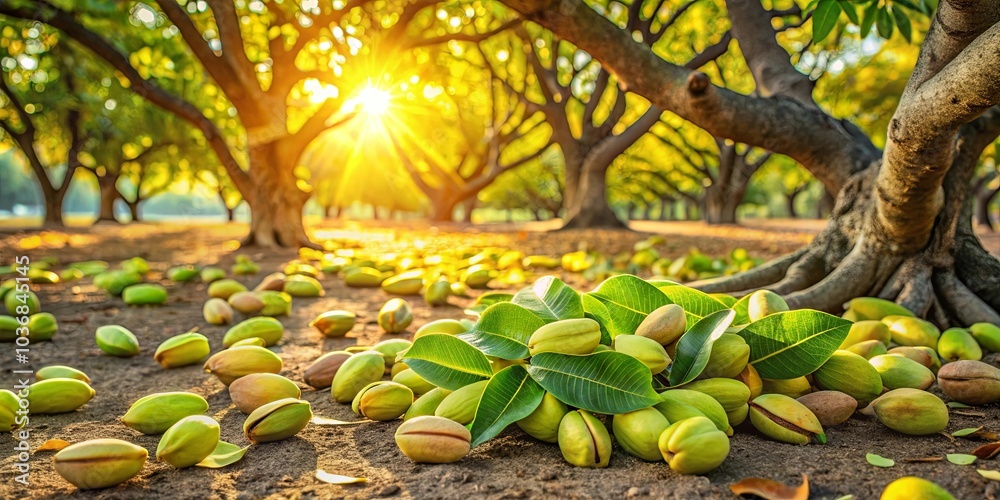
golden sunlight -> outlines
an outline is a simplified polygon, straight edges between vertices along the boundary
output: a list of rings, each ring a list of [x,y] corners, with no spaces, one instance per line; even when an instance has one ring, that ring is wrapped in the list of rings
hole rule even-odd
[[[384,115],[389,111],[392,95],[386,90],[369,85],[359,91],[356,100],[357,104],[360,108],[360,112],[376,117]]]

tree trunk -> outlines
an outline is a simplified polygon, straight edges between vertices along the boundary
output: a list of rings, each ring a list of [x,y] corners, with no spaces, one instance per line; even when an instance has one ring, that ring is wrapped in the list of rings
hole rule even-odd
[[[703,216],[706,223],[711,224],[737,224],[737,210],[739,205],[742,200],[742,196],[737,197],[724,186],[715,187],[714,185],[708,187],[705,194]]]
[[[433,209],[432,209],[431,220],[435,222],[450,222],[454,221],[454,212],[460,202],[456,197],[448,195],[444,195],[432,200]]]
[[[100,200],[99,207],[98,222],[104,221],[113,222],[117,222],[114,212],[114,204],[120,195],[116,187],[117,177],[107,175],[103,177],[98,177]]]
[[[235,207],[231,207],[227,204],[224,204],[224,209],[225,207],[227,220],[229,222],[234,222],[235,218]]]
[[[1000,193],[1000,189],[994,190],[983,189],[974,196],[975,214],[975,219],[976,223],[991,232],[995,230],[994,225],[989,212],[989,207],[992,201]]]
[[[139,206],[142,200],[137,200],[133,202],[125,201],[129,209],[131,218],[131,222],[137,222],[140,220],[139,211]]]
[[[591,163],[582,169],[580,179],[579,188],[575,194],[576,202],[568,206],[567,219],[564,229],[578,228],[626,228],[625,224],[617,217],[608,204],[606,192],[606,177],[609,164],[604,165]]]
[[[795,201],[799,192],[786,193],[786,208],[788,217],[793,219],[798,217],[795,206]]]
[[[326,217],[329,219],[339,219],[341,215],[342,211],[342,207],[338,206],[329,206],[326,210]]]
[[[835,197],[828,189],[824,188],[822,196],[816,205],[816,211],[815,218],[820,219],[825,219],[829,217],[833,210],[835,203]]]
[[[243,245],[258,245],[264,247],[297,247],[301,246],[316,247],[308,238],[304,229],[302,213],[308,194],[298,188],[293,170],[300,152],[290,150],[294,144],[290,141],[286,143],[277,141],[252,146],[249,150],[250,167],[249,172],[255,190],[251,196],[243,195],[251,211],[251,225],[249,233]]]
[[[65,195],[68,190],[52,190],[50,194],[45,190],[42,192],[47,194],[44,198],[45,212],[43,223],[46,226],[64,226],[63,211],[63,206]]]

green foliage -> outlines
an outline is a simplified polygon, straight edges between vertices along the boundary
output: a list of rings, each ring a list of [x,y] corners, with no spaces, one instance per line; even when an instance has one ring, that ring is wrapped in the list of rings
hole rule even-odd
[[[723,309],[707,315],[692,326],[678,341],[675,352],[675,360],[670,369],[669,381],[672,386],[679,386],[692,381],[703,371],[708,362],[714,342],[724,334],[735,318],[735,312],[727,308]]]
[[[494,375],[486,386],[470,430],[472,435],[472,445],[477,446],[487,441],[501,432],[509,425],[529,415],[541,403],[545,391],[529,375],[525,368],[519,365],[512,365],[501,370]]]
[[[777,379],[788,379],[800,377],[811,373],[821,366],[838,348],[849,332],[852,322],[826,313],[810,310],[795,310],[772,314],[751,323],[739,332],[751,348],[750,363],[755,367],[762,378]]]

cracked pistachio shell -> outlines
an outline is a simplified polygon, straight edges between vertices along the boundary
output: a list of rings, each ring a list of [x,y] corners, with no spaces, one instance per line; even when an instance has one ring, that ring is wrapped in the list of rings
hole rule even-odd
[[[813,374],[813,379],[817,387],[821,389],[842,392],[856,399],[858,405],[866,405],[881,394],[883,389],[883,382],[878,371],[868,360],[861,356],[844,350],[838,350],[818,369]]]
[[[886,389],[911,388],[925,390],[935,381],[935,376],[929,368],[905,356],[893,354],[887,354],[873,357],[869,362],[876,370],[880,376],[882,384]]]
[[[352,409],[355,414],[372,420],[381,421],[393,420],[401,416],[407,411],[414,401],[414,392],[407,387],[395,382],[379,381],[368,385],[357,394],[352,403]]]
[[[528,416],[516,422],[517,426],[534,438],[546,442],[557,443],[559,427],[562,419],[569,411],[568,406],[550,393],[546,392],[539,406]]]
[[[338,369],[331,382],[331,396],[340,403],[350,403],[360,390],[370,383],[378,381],[382,378],[385,370],[384,358],[380,353],[373,351],[366,351],[351,355]]]
[[[886,316],[881,321],[887,325],[890,331],[892,342],[902,346],[924,346],[932,349],[936,349],[940,333],[939,329],[930,322],[915,317],[905,316]]]
[[[307,426],[313,416],[309,402],[294,398],[286,398],[263,405],[252,412],[245,421],[243,428],[245,436],[254,444],[277,441],[292,437]]]
[[[217,298],[225,300],[228,299],[235,294],[241,292],[245,292],[248,290],[246,286],[237,280],[225,278],[227,279],[220,279],[211,283],[208,288],[208,295],[213,298]]]
[[[230,348],[244,346],[252,346],[265,347],[266,343],[264,339],[257,337],[253,337],[235,342],[228,347]]]
[[[80,489],[95,489],[111,487],[129,480],[141,470],[148,457],[147,449],[128,442],[116,439],[96,439],[73,444],[61,450],[53,458],[54,468],[59,475]]]
[[[281,339],[284,333],[284,328],[281,322],[276,319],[269,317],[254,317],[243,321],[230,328],[226,333],[223,339],[223,344],[226,348],[238,341],[256,337],[263,339],[266,346],[271,346],[277,344]]]
[[[942,333],[938,341],[937,351],[941,360],[946,363],[962,360],[980,360],[983,355],[982,349],[973,336],[967,330],[960,328],[950,328]]]
[[[428,285],[424,293],[425,302],[432,307],[436,307],[446,305],[449,297],[452,293],[451,284],[446,280],[438,280]]]
[[[412,342],[404,339],[388,339],[375,344],[371,349],[382,354],[386,368],[390,370],[396,362],[397,356],[408,349],[412,346]]]
[[[129,357],[137,355],[141,352],[138,341],[134,334],[124,327],[116,325],[107,325],[97,328],[95,336],[96,343],[101,350],[107,354],[119,357]]]
[[[838,391],[823,390],[808,394],[796,400],[810,409],[824,428],[839,425],[847,421],[858,407],[858,402],[854,397]]]
[[[258,285],[252,291],[262,291],[266,290],[279,291],[283,289],[286,276],[284,273],[279,272],[275,272],[264,277]]]
[[[937,484],[925,479],[913,476],[907,476],[895,480],[887,485],[881,494],[880,500],[954,500],[954,497],[946,490]]]
[[[409,388],[414,394],[419,395],[428,393],[436,387],[411,369],[406,369],[399,372],[395,375],[391,377],[392,381],[403,385]]]
[[[733,431],[729,424],[729,420],[725,410],[719,402],[710,395],[693,390],[685,389],[673,389],[660,393],[661,402],[653,407],[666,417],[669,422],[675,423],[684,419],[699,416],[705,416],[714,423],[718,429],[730,435]]]
[[[946,428],[949,420],[948,408],[942,400],[936,396],[923,390],[908,388],[902,388],[890,391],[873,401],[862,413],[869,415],[874,414],[882,424],[898,432],[913,435],[926,435],[941,432]]]
[[[230,348],[212,355],[206,362],[203,368],[217,377],[221,382],[227,386],[240,377],[253,373],[277,373],[281,371],[282,365],[281,358],[274,353],[263,347],[255,346],[239,346]]]
[[[753,292],[748,300],[748,311],[749,319],[753,322],[758,320],[771,314],[788,311],[789,307],[783,298],[774,292],[767,290],[760,290]]]
[[[263,301],[255,292],[245,291],[233,293],[227,300],[229,305],[234,309],[244,314],[254,314],[259,312],[263,309],[265,305]]]
[[[402,333],[413,322],[413,316],[409,305],[405,300],[398,298],[393,298],[386,302],[380,310],[377,317],[377,321],[380,327],[387,333]]]
[[[341,337],[352,330],[355,325],[356,317],[354,313],[342,310],[334,310],[320,314],[308,325],[315,328],[322,334],[328,337]]]
[[[189,332],[169,338],[159,345],[154,354],[154,360],[165,368],[171,368],[189,365],[197,363],[210,354],[210,348],[207,337],[199,333]]]
[[[72,412],[84,405],[94,396],[95,392],[87,383],[80,380],[68,378],[53,378],[35,382],[29,386],[27,398],[30,405],[31,414],[52,414]]]
[[[18,423],[17,420],[18,417],[17,412],[20,407],[20,400],[16,394],[8,390],[0,390],[0,432],[10,432],[23,426],[23,423]]]
[[[569,463],[578,467],[603,468],[608,466],[612,449],[612,444],[610,436],[604,424],[590,413],[584,410],[576,410],[566,414],[560,422],[557,440],[564,459]]]
[[[791,398],[798,398],[813,391],[809,380],[804,377],[797,377],[799,378],[781,380],[777,379],[762,379],[762,394],[779,394],[787,396]]]
[[[470,384],[453,391],[438,406],[435,410],[435,415],[453,420],[463,425],[471,423],[475,416],[481,398],[488,382],[488,379]]]
[[[449,419],[433,416],[419,416],[404,421],[397,429],[394,436],[397,445],[403,454],[415,463],[450,463],[459,461],[467,455],[471,448],[471,433],[463,426]]]
[[[647,461],[658,461],[663,458],[658,447],[658,440],[663,431],[670,425],[667,419],[660,412],[653,408],[647,408],[631,412],[615,415],[612,422],[612,430],[616,440],[627,453]]]
[[[601,336],[600,325],[594,320],[587,318],[561,320],[549,323],[539,328],[529,337],[528,348],[531,356],[544,352],[553,352],[565,354],[591,354],[600,343]]]
[[[723,334],[712,346],[709,360],[701,374],[700,378],[730,378],[738,376],[748,364],[751,349],[743,338],[735,334]]]
[[[38,381],[55,378],[70,378],[80,380],[88,384],[92,383],[90,379],[84,372],[71,367],[59,365],[50,365],[38,370],[35,375]]]
[[[415,333],[413,339],[414,341],[422,336],[433,333],[443,333],[453,335],[461,334],[469,330],[464,324],[457,320],[451,319],[442,319],[427,323],[419,328]]]
[[[842,349],[844,350],[861,356],[866,359],[870,359],[875,356],[882,355],[887,353],[887,349],[885,344],[878,340],[870,340],[861,342]]]
[[[186,417],[201,414],[208,410],[209,404],[202,396],[187,392],[165,392],[151,394],[137,400],[128,410],[122,418],[122,422],[127,426],[144,434],[159,434],[164,432],[177,422]]]
[[[172,426],[164,433],[159,442],[156,453],[157,461],[168,463],[176,468],[184,468],[192,466],[202,461],[212,453],[218,444],[220,436],[220,426],[214,419],[203,415],[195,415],[183,418]]]
[[[685,313],[682,307],[673,303],[658,308],[649,314],[640,324],[635,331],[635,335],[650,338],[665,346],[673,343],[684,333],[687,327]]]
[[[233,317],[233,309],[226,301],[220,298],[211,298],[203,305],[203,316],[208,323],[215,325],[224,325],[230,323]]]
[[[823,445],[826,440],[824,430],[816,416],[804,405],[796,400],[782,394],[765,394],[753,400],[750,405],[749,417],[755,428],[763,434],[778,441],[794,444],[807,444],[812,438]]]
[[[324,354],[315,360],[304,372],[304,379],[305,383],[316,389],[323,389],[330,386],[336,373],[343,364],[353,354],[343,351],[336,351]]]
[[[972,360],[963,360],[944,365],[938,373],[938,384],[946,396],[951,399],[963,403],[973,405],[980,405],[989,404],[1000,400],[1000,369],[984,362]]]
[[[670,363],[671,360],[663,346],[651,338],[633,335],[620,335],[614,339],[612,347],[617,352],[629,355],[639,361],[648,368],[655,375],[664,371]]]
[[[704,474],[713,470],[722,464],[727,457],[730,449],[729,438],[705,417],[692,417],[672,424],[661,433],[658,440],[658,448],[663,459],[670,465],[671,469],[680,474]]]
[[[248,415],[258,408],[268,403],[282,399],[290,398],[297,399],[301,397],[301,391],[295,383],[283,376],[271,373],[253,373],[235,380],[229,387],[230,398],[239,411]]]
[[[442,388],[436,388],[418,397],[411,405],[404,415],[403,420],[409,420],[421,416],[433,416],[437,407],[445,397],[452,392]]]
[[[983,349],[990,352],[1000,352],[1000,326],[983,322],[970,325],[968,329],[971,334]]]

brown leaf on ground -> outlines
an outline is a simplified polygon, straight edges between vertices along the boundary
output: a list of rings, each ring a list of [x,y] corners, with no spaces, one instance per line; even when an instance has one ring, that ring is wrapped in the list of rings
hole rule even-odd
[[[72,443],[59,439],[50,439],[43,443],[35,452],[48,451],[59,451],[69,446]]]
[[[910,458],[904,459],[903,462],[910,463],[921,463],[938,462],[942,461],[945,457],[935,456],[937,457],[932,457]]]
[[[989,441],[1000,441],[1000,434],[990,431],[985,430],[981,430],[971,434],[966,437],[974,437],[982,440]]]
[[[994,442],[978,447],[970,453],[981,459],[991,459],[997,456],[997,454],[1000,454],[1000,442]]]
[[[809,496],[809,490],[808,475],[802,474],[803,481],[801,485],[797,487],[784,484],[770,479],[762,478],[745,478],[729,486],[732,492],[737,495],[755,495],[766,500],[808,500]]]

